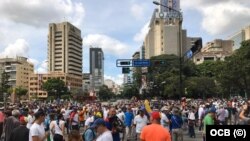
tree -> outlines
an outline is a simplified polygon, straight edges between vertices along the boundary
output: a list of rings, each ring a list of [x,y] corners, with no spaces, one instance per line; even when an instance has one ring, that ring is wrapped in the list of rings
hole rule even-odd
[[[128,99],[130,99],[135,96],[135,97],[139,97],[139,90],[136,85],[125,85],[121,94],[122,97]]]
[[[5,93],[9,94],[8,91],[9,87],[10,89],[9,80],[10,77],[7,72],[3,71],[1,74],[0,87],[0,100],[3,101],[4,100],[4,96],[3,93]]]
[[[100,99],[105,101],[108,100],[109,100],[115,96],[115,94],[107,87],[109,86],[104,85],[99,88],[99,92],[98,95]]]
[[[15,92],[19,99],[21,98],[19,97],[26,95],[28,91],[27,89],[20,86],[16,88],[15,91]]]
[[[60,78],[50,78],[52,79],[48,79],[44,84],[43,82],[42,88],[47,91],[49,97],[50,96],[55,96],[60,98],[60,96],[67,93],[67,88],[64,81],[59,79]]]

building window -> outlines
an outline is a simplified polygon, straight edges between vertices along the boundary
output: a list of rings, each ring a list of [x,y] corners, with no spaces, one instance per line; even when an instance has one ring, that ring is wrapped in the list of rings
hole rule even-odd
[[[197,59],[197,62],[201,61],[199,60],[201,59]]]

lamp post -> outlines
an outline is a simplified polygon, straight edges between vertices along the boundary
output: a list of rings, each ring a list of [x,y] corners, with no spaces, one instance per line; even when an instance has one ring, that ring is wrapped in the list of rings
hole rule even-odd
[[[178,13],[179,25],[178,34],[178,38],[180,39],[178,39],[179,55],[179,70],[180,68],[179,75],[179,80],[180,86],[179,84],[180,97],[183,96],[183,86],[182,71],[183,60],[182,59],[182,19],[183,21],[182,17],[182,13],[180,11],[176,10],[171,7],[169,7],[165,5],[164,5],[157,1],[153,1],[153,4],[162,6],[170,10]]]

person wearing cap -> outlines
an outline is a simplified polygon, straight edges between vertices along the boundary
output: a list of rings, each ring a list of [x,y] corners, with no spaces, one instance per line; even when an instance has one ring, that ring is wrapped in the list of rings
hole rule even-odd
[[[145,126],[142,130],[140,136],[141,141],[171,141],[171,136],[168,130],[169,129],[166,129],[160,125],[161,116],[159,112],[157,111],[155,111],[151,113],[150,120],[152,124]]]
[[[97,139],[95,140],[98,141],[113,141],[113,139],[111,131],[106,127],[106,123],[105,122],[102,118],[97,118],[99,119],[96,119],[91,127],[91,128],[95,129],[98,135]]]
[[[209,110],[208,109],[208,114],[204,117],[203,124],[204,122],[204,126],[203,130],[204,128],[203,133],[203,141],[206,141],[206,137],[205,139],[206,135],[206,126],[209,125],[214,125],[215,123],[214,119],[215,119],[216,110],[212,108]]]
[[[79,118],[78,113],[76,106],[73,110],[73,111],[70,115],[70,121],[72,128],[72,130],[78,130],[79,132],[79,121],[78,116]]]
[[[16,128],[11,132],[11,136],[9,141],[29,141],[29,130],[26,126],[27,122],[27,118],[23,116],[21,116],[20,119],[20,126],[19,126]]]
[[[49,136],[49,132],[47,130],[46,133],[43,125],[42,123],[45,121],[45,112],[41,109],[40,109],[34,114],[35,118],[35,121],[31,127],[30,129],[29,136],[29,141],[46,141],[47,137]]]
[[[19,119],[18,119],[20,114],[19,110],[13,110],[12,112],[12,116],[11,116],[6,119],[5,126],[5,130],[4,128],[5,133],[5,137],[6,141],[9,141],[11,134],[11,133],[13,130],[13,129],[17,128],[20,124]]]
[[[169,111],[168,112],[168,108],[165,106],[160,110],[162,111],[161,116],[161,125],[165,128],[169,130],[169,124],[170,122],[167,116]]]
[[[148,124],[146,123],[149,123],[148,119],[144,112],[144,110],[140,109],[139,111],[139,115],[135,116],[134,121],[134,125],[136,129],[136,134],[138,139],[140,139],[140,135],[143,128],[144,127]]]

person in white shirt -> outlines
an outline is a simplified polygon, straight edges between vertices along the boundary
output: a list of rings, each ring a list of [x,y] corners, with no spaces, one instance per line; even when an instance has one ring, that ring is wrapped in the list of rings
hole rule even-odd
[[[27,120],[28,122],[26,126],[29,130],[30,128],[34,122],[35,120],[34,113],[31,109],[29,112],[29,114]]]
[[[164,128],[169,130],[169,122],[170,122],[167,116],[167,115],[169,111],[167,107],[165,106],[160,110],[162,111],[161,116],[161,124]]]
[[[91,123],[95,122],[94,121],[94,117],[93,112],[91,112],[93,113],[89,112],[89,116],[86,120],[85,123],[85,127],[83,128],[88,129],[86,128],[90,127]]]
[[[194,137],[195,139],[195,132],[194,128],[195,124],[195,115],[194,111],[195,113],[195,108],[194,107],[189,111],[188,118],[188,125],[189,133],[190,137]]]
[[[149,123],[147,116],[145,115],[143,110],[139,110],[139,115],[135,116],[134,120],[134,124],[136,128],[136,132],[138,140],[140,140],[140,134],[141,132],[143,127],[147,125],[147,123]]]
[[[30,127],[29,137],[29,141],[46,141],[48,136],[49,136],[49,132],[45,132],[45,130],[43,126],[42,125],[43,121],[44,123],[45,117],[45,112],[43,110],[39,110],[35,113],[34,117],[35,115],[35,120],[34,124]]]
[[[91,128],[96,129],[96,131],[98,135],[97,139],[95,140],[98,141],[113,141],[113,137],[112,136],[111,131],[108,130],[105,124],[105,121],[101,118],[97,118],[99,119],[96,119],[91,127]]]
[[[64,134],[65,126],[65,122],[61,119],[63,119],[63,115],[61,114],[59,114],[57,118],[58,118],[57,120],[53,120],[50,124],[50,129],[53,133],[54,134],[53,139],[53,141],[63,141],[65,138]]]

